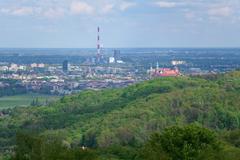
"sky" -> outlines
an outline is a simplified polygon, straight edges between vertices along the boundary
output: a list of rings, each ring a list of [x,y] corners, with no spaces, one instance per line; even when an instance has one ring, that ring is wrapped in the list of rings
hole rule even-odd
[[[100,26],[101,30],[101,46],[105,48],[136,47],[236,47],[240,47],[240,0],[0,0],[0,48],[94,48],[96,44],[97,27]]]

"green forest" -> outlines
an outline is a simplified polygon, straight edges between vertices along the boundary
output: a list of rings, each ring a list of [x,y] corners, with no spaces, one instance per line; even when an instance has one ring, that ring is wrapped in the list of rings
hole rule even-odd
[[[240,159],[240,72],[236,71],[224,74],[193,77],[183,77],[160,78],[144,82],[120,89],[109,89],[98,91],[84,91],[78,94],[63,97],[59,101],[52,103],[47,106],[35,106],[24,108],[16,108],[3,110],[0,119],[0,151],[3,160],[59,160],[63,159],[104,160],[172,160],[229,159],[236,160]]]

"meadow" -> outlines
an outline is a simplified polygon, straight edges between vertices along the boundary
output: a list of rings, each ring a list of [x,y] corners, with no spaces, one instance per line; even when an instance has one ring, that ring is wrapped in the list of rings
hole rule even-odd
[[[54,101],[58,100],[60,98],[57,96],[48,95],[38,94],[24,94],[22,95],[8,96],[0,97],[0,110],[3,109],[5,109],[17,107],[26,107],[30,106],[34,99],[35,101],[37,98],[40,104],[45,104]]]

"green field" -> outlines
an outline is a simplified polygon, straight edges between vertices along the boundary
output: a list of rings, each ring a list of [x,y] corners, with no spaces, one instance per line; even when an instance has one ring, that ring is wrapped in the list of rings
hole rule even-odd
[[[26,94],[22,95],[10,96],[0,97],[0,110],[3,109],[17,107],[26,107],[30,105],[31,105],[32,101],[38,98],[39,103],[45,104],[46,101],[50,102],[58,100],[60,98],[57,96],[46,95],[36,94]]]

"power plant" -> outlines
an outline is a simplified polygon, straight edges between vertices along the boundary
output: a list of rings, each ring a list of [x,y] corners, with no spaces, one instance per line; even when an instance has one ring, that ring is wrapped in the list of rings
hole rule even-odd
[[[100,27],[98,27],[97,30],[97,62],[100,63],[103,57],[101,50],[100,39]]]

